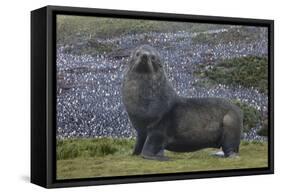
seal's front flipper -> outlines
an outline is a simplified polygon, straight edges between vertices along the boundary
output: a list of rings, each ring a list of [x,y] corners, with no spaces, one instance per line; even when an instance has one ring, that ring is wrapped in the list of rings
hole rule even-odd
[[[138,132],[137,135],[136,142],[133,153],[131,154],[136,155],[137,155],[141,154],[146,138],[146,133],[144,132]]]
[[[162,134],[157,132],[152,132],[154,133],[149,134],[146,140],[143,148],[142,153],[143,158],[148,159],[154,160],[167,161],[168,159],[168,158],[164,156],[164,138]]]
[[[169,161],[170,159],[168,157],[164,156],[164,149],[160,150],[156,155],[151,156],[143,155],[143,158],[153,160],[165,161]]]

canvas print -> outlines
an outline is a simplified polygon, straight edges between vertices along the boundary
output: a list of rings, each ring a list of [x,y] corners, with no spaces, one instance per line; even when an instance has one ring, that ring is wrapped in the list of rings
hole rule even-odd
[[[268,52],[268,28],[259,26],[236,25],[132,19],[88,16],[63,15],[57,14],[56,19],[56,175],[56,180],[61,180],[138,175],[216,171],[235,169],[247,169],[268,167]]]

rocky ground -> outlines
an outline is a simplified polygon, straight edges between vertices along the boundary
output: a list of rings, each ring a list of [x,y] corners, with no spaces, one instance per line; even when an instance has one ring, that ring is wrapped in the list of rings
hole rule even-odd
[[[230,28],[206,31],[199,33],[195,33],[180,31],[176,33],[146,33],[129,35],[107,39],[99,39],[96,41],[100,44],[109,46],[114,45],[114,50],[97,53],[90,55],[81,54],[77,55],[78,51],[83,47],[90,46],[86,40],[76,45],[58,45],[57,52],[57,138],[80,137],[101,137],[105,136],[118,137],[135,137],[135,132],[131,125],[121,100],[121,82],[124,70],[126,69],[128,58],[130,51],[139,45],[145,44],[149,44],[156,48],[160,53],[165,64],[165,68],[169,79],[179,95],[190,97],[219,97],[231,99],[238,99],[254,107],[260,111],[267,112],[268,102],[268,96],[253,88],[245,88],[239,85],[233,86],[218,84],[208,87],[200,84],[200,79],[194,75],[198,65],[204,63],[212,63],[224,59],[247,56],[267,56],[267,34],[266,30],[262,30],[256,31],[255,28],[248,28],[259,38],[251,40],[221,41],[213,43],[202,43],[195,41],[197,36],[208,34],[216,36],[222,33],[226,34],[230,29],[238,32],[242,27],[234,27]],[[257,122],[257,126],[244,135],[244,139],[257,140],[265,139],[256,134],[257,130],[262,126]]]

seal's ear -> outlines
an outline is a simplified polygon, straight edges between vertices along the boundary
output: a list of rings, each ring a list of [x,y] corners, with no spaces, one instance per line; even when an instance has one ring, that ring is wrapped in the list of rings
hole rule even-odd
[[[151,58],[153,66],[153,67],[156,73],[159,69],[162,69],[162,60],[159,55],[153,55]]]
[[[129,51],[129,55],[130,53],[128,60],[127,64],[126,62],[125,74],[126,74],[133,69],[135,57],[134,57],[136,50],[137,49],[133,49]]]
[[[130,67],[133,61],[134,56],[136,51],[135,49],[129,51],[129,57],[128,64]]]

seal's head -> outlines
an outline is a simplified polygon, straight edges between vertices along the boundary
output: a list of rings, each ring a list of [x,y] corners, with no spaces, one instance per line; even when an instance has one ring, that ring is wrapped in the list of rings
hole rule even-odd
[[[154,74],[159,72],[160,73],[159,71],[162,71],[162,64],[159,53],[152,47],[148,45],[142,45],[134,50],[134,52],[132,52],[130,62],[130,70],[136,73],[141,74]]]

